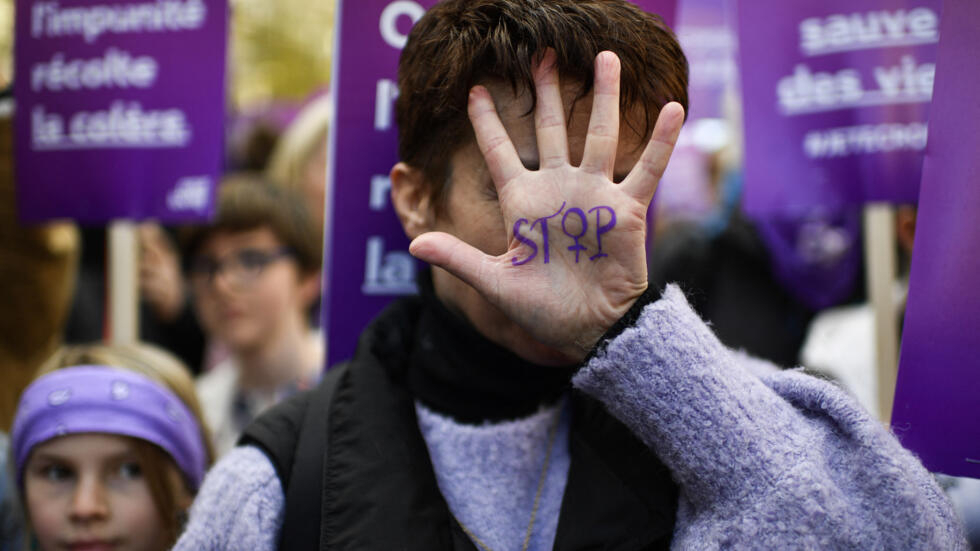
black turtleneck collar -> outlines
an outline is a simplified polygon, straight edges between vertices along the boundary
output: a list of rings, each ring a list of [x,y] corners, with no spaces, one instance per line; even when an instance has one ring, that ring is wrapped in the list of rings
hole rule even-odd
[[[580,366],[558,367],[541,366],[527,361],[484,337],[466,320],[447,309],[435,295],[430,269],[418,273],[417,279],[422,303],[415,331],[414,345],[410,354],[407,381],[412,393],[427,407],[465,423],[514,419],[532,414],[544,404],[555,403],[570,386],[571,377]]]

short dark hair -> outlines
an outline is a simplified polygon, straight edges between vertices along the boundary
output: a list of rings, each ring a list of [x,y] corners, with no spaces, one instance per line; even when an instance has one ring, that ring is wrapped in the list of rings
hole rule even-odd
[[[273,185],[256,174],[237,174],[225,178],[219,187],[216,214],[211,224],[184,228],[180,234],[180,240],[186,260],[190,260],[210,236],[223,232],[243,232],[268,227],[286,247],[290,249],[302,272],[311,273],[320,269],[322,264],[322,235],[305,202],[292,190]]]
[[[590,92],[594,77],[594,59],[600,51],[610,50],[621,58],[621,113],[634,112],[637,107],[643,115],[644,127],[633,129],[643,136],[649,135],[661,107],[670,101],[679,101],[687,111],[688,65],[674,34],[658,16],[647,13],[625,0],[447,0],[431,8],[412,29],[399,63],[399,96],[396,102],[400,160],[421,170],[439,207],[442,201],[450,157],[457,148],[470,142],[472,133],[467,114],[467,97],[472,85],[492,80],[509,83],[515,92],[527,89],[535,100],[532,68],[546,48],[553,48],[557,55],[557,68],[564,82],[580,82],[579,99]]]

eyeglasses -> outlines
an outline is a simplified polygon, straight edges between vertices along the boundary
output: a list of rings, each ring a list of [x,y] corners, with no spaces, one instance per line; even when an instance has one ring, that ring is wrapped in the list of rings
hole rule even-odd
[[[266,267],[278,260],[293,256],[293,251],[286,246],[271,250],[264,250],[248,248],[239,250],[229,255],[224,259],[218,259],[208,256],[200,256],[195,258],[190,265],[190,273],[192,281],[195,285],[211,284],[219,273],[224,273],[228,284],[238,288],[249,287],[259,278]]]

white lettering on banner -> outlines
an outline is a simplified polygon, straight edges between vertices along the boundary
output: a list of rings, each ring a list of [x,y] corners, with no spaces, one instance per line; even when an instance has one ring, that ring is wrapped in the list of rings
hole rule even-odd
[[[875,67],[874,72],[875,77],[882,95],[891,97],[902,95],[923,97],[927,99],[931,98],[933,88],[935,72],[935,64],[929,63],[918,65],[912,56],[903,56],[899,66],[885,67]]]
[[[83,36],[86,42],[92,43],[105,33],[117,34],[151,32],[170,32],[194,30],[203,26],[208,12],[203,0],[157,0],[153,2],[134,4],[93,5],[73,7],[61,7],[58,2],[35,2],[31,7],[31,38],[78,36]]]
[[[416,2],[409,0],[398,0],[386,6],[381,15],[379,22],[379,29],[382,37],[388,45],[399,50],[404,48],[408,38],[407,35],[401,33],[397,28],[397,22],[400,16],[409,16],[413,25],[424,15],[425,9]]]
[[[389,176],[380,175],[376,175],[371,178],[369,206],[372,211],[382,211],[386,207],[391,187],[391,182]]]
[[[64,123],[60,116],[52,114],[46,114],[43,107],[38,106],[33,109],[32,114],[32,125],[31,129],[33,149],[46,149],[61,143],[64,135]]]
[[[821,18],[810,18],[801,22],[799,28],[801,51],[810,56],[867,49],[932,43],[939,42],[938,15],[929,8],[921,7],[910,10],[878,11],[866,13],[836,14]]]
[[[812,72],[806,65],[797,64],[792,75],[780,79],[777,84],[777,97],[780,110],[788,116],[880,105],[892,105],[929,102],[931,98],[935,71],[935,63],[918,64],[914,57],[904,55],[899,65],[888,67],[875,67],[873,73],[878,89],[864,90],[859,72],[853,69],[845,69],[835,72]]]
[[[364,280],[361,290],[364,295],[392,295],[413,294],[418,291],[414,280],[415,268],[415,262],[412,256],[406,251],[391,251],[385,254],[383,237],[378,236],[368,237]]]
[[[114,87],[123,88],[148,88],[155,83],[158,73],[158,64],[154,58],[147,56],[133,57],[127,52],[110,47],[102,57],[87,59],[76,59],[65,61],[63,53],[59,52],[54,54],[49,62],[36,63],[31,69],[31,87],[33,91],[49,90],[53,91],[110,88]]]
[[[921,151],[925,149],[927,138],[927,124],[920,122],[907,123],[909,124],[891,123],[872,125],[862,125],[810,131],[804,137],[802,146],[805,153],[810,159],[841,157],[875,153],[884,153],[902,150]]]
[[[172,211],[200,211],[205,209],[208,204],[208,197],[211,186],[211,179],[206,176],[191,176],[179,179],[174,188],[167,196],[166,201],[168,208]]]
[[[718,27],[708,26],[685,26],[678,33],[678,39],[689,60],[691,60],[689,82],[693,86],[717,86],[722,87],[734,77],[736,70],[733,54],[736,42],[734,33]]]
[[[36,106],[32,112],[32,146],[34,150],[59,150],[113,148],[143,148],[182,147],[190,143],[191,133],[185,114],[180,109],[144,110],[138,102],[114,101],[107,110],[77,112],[72,116],[65,132],[65,125],[61,115],[46,112],[43,106]]]
[[[377,84],[376,89],[376,101],[374,127],[376,131],[386,131],[392,128],[394,108],[394,101],[397,99],[399,91],[395,82],[389,79],[380,79]]]
[[[803,111],[809,112],[812,108],[834,108],[840,105],[850,105],[860,101],[863,93],[860,75],[855,69],[845,69],[834,73],[824,72],[812,73],[806,65],[798,64],[795,68],[793,75],[780,79],[777,84],[777,92],[780,106],[783,112],[787,114]]]

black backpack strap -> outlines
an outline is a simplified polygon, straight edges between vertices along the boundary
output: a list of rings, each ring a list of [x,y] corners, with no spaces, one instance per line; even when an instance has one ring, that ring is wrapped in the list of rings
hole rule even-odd
[[[328,371],[316,388],[299,394],[275,406],[250,424],[239,441],[239,445],[253,445],[259,447],[269,458],[276,470],[285,494],[284,520],[280,532],[279,549],[298,550],[319,548],[322,495],[321,491],[330,404],[338,383],[347,369],[346,363]]]

